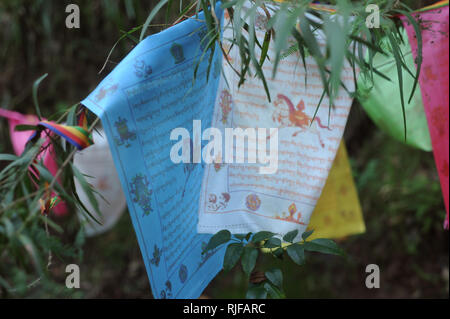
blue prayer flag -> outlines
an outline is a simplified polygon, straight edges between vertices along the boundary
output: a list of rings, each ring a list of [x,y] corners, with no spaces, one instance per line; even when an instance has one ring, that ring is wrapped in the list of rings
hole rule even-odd
[[[215,68],[208,69],[210,50],[201,59],[206,41],[202,41],[207,32],[202,13],[197,17],[191,18],[159,33],[148,37],[136,46],[82,103],[100,117],[110,145],[115,164],[127,201],[129,210],[139,243],[153,293],[155,298],[197,298],[222,267],[224,249],[201,254],[211,235],[197,233],[199,196],[204,168],[203,164],[174,164],[169,157],[174,142],[170,140],[170,132],[177,127],[187,128],[192,136],[193,120],[201,120],[206,127],[211,126],[220,72]],[[213,56],[213,65],[219,65],[222,60],[221,50],[217,46]],[[222,17],[222,9],[217,4],[216,15]],[[197,63],[199,67],[194,81],[194,73]]]

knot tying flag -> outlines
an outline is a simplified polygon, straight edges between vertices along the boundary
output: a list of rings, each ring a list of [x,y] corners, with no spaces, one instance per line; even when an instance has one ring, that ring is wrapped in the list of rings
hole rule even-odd
[[[73,126],[60,124],[50,121],[44,120],[37,123],[38,130],[30,137],[29,141],[33,140],[41,134],[42,130],[47,129],[56,134],[62,137],[79,150],[82,150],[87,147],[93,144],[92,138],[87,126],[87,121],[85,111],[85,109],[83,109],[79,117],[78,126]]]

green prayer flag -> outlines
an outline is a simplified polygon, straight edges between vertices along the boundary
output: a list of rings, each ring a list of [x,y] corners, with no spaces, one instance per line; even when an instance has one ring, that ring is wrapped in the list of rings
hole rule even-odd
[[[405,95],[405,105],[407,129],[407,138],[405,142],[403,116],[399,89],[399,85],[396,65],[393,55],[386,56],[378,53],[374,58],[373,64],[376,69],[391,80],[391,82],[374,73],[374,78],[373,85],[367,75],[360,74],[358,81],[358,94],[360,103],[369,116],[379,128],[396,139],[409,145],[425,151],[431,151],[432,147],[428,127],[427,121],[424,110],[420,88],[418,86],[410,103],[408,103],[409,94],[413,86],[414,78],[407,70],[403,69],[403,84]],[[406,33],[402,28],[403,37],[405,41],[403,43],[399,43],[407,66],[410,71],[415,74],[416,68]]]

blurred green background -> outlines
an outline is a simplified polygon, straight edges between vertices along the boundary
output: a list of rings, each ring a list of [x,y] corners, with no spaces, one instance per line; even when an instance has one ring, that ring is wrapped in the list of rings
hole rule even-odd
[[[339,240],[340,244],[348,254],[346,258],[313,254],[307,255],[307,264],[301,268],[288,261],[281,264],[285,275],[285,286],[288,298],[449,298],[449,236],[442,226],[445,213],[439,182],[432,154],[413,149],[395,141],[373,125],[359,105],[355,101],[345,136],[367,228],[366,234]],[[84,98],[100,81],[136,44],[131,38],[120,42],[102,74],[98,74],[114,44],[124,32],[142,24],[150,11],[158,1],[118,0],[73,0],[69,1],[37,0],[1,0],[0,5],[0,107],[34,114],[31,93],[32,84],[41,75],[48,73],[48,77],[41,85],[39,92],[40,105],[46,117],[63,110]],[[117,225],[106,234],[88,239],[84,242],[81,265],[81,290],[69,290],[64,287],[65,265],[78,260],[56,259],[51,270],[53,281],[45,281],[30,289],[17,292],[17,297],[134,298],[152,298],[143,262],[129,216],[126,212]],[[241,298],[245,296],[246,279],[237,267],[231,273],[218,275],[203,293],[206,298]],[[381,288],[370,290],[365,287],[365,266],[372,263],[379,264],[381,271]],[[81,29],[67,29],[64,22],[66,17],[65,8],[69,3],[79,4],[81,11]],[[0,153],[12,153],[6,121],[0,118]],[[263,256],[258,262],[257,269],[267,269],[274,261]],[[71,223],[62,239],[69,243],[77,229]],[[165,20],[162,14],[153,22],[161,25],[150,28],[153,33],[162,30]],[[435,1],[405,1],[416,8]],[[174,17],[179,8],[174,8],[168,17]]]

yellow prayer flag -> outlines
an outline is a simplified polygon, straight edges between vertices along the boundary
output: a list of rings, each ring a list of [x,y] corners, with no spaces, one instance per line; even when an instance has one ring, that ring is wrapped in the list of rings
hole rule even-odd
[[[308,230],[314,229],[314,233],[308,239],[321,238],[340,238],[355,234],[365,233],[365,226],[363,218],[362,211],[353,178],[345,145],[342,141],[340,146],[324,188],[311,217]]]

